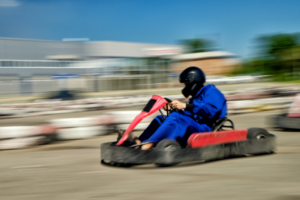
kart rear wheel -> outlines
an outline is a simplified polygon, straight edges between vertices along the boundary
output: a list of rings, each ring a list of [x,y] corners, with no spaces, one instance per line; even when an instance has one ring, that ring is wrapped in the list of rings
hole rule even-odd
[[[271,134],[267,132],[268,131],[262,128],[251,128],[249,129],[248,130],[247,139],[249,139],[254,140],[252,139],[261,140],[265,139]]]
[[[266,130],[262,128],[252,128],[248,129],[247,139],[250,140],[252,140],[254,142],[258,140],[266,140],[271,137],[272,137],[272,134],[271,134]],[[272,151],[267,151],[263,152],[250,154],[245,154],[246,156],[253,155],[262,155],[266,154],[275,153]]]
[[[172,151],[178,149],[182,148],[181,147],[179,143],[173,140],[167,139],[160,141],[156,146],[156,148],[163,149],[167,151]],[[154,163],[158,166],[163,167],[175,165],[180,163],[163,164],[159,163],[158,163]]]

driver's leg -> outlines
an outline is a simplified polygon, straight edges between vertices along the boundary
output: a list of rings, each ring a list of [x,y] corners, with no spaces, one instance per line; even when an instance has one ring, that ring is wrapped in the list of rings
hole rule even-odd
[[[137,144],[139,144],[143,141],[146,140],[151,137],[154,133],[160,126],[163,122],[164,120],[162,116],[160,115],[158,115],[150,124],[145,130],[139,137],[139,138],[135,140]],[[143,150],[147,150],[151,149],[154,145],[154,143],[147,143],[149,144],[142,145],[141,148]]]
[[[141,150],[147,150],[151,149],[154,145],[154,143],[150,143],[142,145]]]
[[[155,117],[149,125],[144,131],[138,138],[141,142],[145,140],[146,140],[152,136],[154,132],[158,129],[163,122],[164,120],[162,116],[161,115],[157,115],[159,116]]]
[[[152,142],[150,143],[142,146],[142,150],[147,150],[153,147],[153,144],[165,139],[180,140],[183,144],[187,144],[186,143],[190,134],[197,132],[207,132],[211,131],[210,127],[209,127],[205,124],[199,124],[191,118],[182,114],[178,112],[173,112],[165,121],[155,132],[155,133],[151,135],[151,137],[146,140],[141,142]]]

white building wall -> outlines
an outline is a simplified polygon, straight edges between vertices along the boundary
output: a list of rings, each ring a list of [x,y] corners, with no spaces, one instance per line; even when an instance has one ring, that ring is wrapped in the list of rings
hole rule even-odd
[[[133,57],[140,58],[149,56],[146,52],[147,49],[162,48],[176,48],[181,49],[181,47],[177,45],[154,44],[140,43],[120,42],[110,41],[100,41],[96,42],[90,42],[86,43],[84,48],[85,54],[88,57]]]

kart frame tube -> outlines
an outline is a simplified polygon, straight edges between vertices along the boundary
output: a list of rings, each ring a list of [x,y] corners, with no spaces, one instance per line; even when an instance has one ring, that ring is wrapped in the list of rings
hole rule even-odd
[[[262,140],[250,139],[243,141],[236,142],[232,143],[226,143],[215,145],[211,145],[199,148],[185,148],[172,150],[168,150],[156,148],[149,150],[143,150],[122,146],[117,146],[113,143],[103,143],[101,146],[101,156],[102,160],[123,164],[144,164],[157,163],[167,165],[183,162],[207,160],[206,161],[212,160],[216,160],[224,158],[231,157],[242,156],[246,154],[260,154],[271,153],[275,151],[276,145],[276,135],[270,134],[267,138]]]

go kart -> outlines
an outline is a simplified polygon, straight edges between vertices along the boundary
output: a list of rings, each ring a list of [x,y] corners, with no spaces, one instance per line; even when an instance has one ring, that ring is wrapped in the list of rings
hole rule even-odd
[[[159,142],[151,150],[142,150],[137,147],[147,143],[129,145],[125,143],[132,138],[132,132],[137,124],[143,119],[159,110],[163,116],[164,116],[161,110],[162,107],[171,102],[171,100],[154,94],[143,110],[132,122],[119,140],[115,142],[102,143],[101,148],[101,160],[102,164],[127,166],[153,163],[164,166],[177,164],[182,162],[193,161],[203,161],[216,160],[224,158],[242,156],[250,154],[265,154],[274,152],[276,147],[275,140],[275,135],[268,133],[265,129],[259,128],[251,128],[247,130],[234,130],[234,123],[229,119],[225,117],[217,120],[214,124],[211,132],[199,133],[194,133],[190,135],[186,146],[181,146],[177,141],[166,139]],[[167,116],[172,112],[180,112],[171,107],[171,109],[167,111]]]
[[[268,120],[271,127],[284,129],[285,130],[300,130],[300,116],[298,117],[289,117],[289,113],[283,113],[285,114],[280,114],[272,116],[269,117]]]
[[[300,94],[299,94],[297,95],[296,95],[294,100],[290,108],[288,113],[285,113],[269,117],[269,122],[273,128],[280,128],[288,130],[300,130]]]

